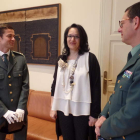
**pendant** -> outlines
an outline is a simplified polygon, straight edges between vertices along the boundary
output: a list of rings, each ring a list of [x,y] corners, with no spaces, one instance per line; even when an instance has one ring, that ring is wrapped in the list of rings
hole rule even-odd
[[[71,77],[70,75],[70,79],[74,79],[74,78],[73,74]]]
[[[74,83],[73,82],[73,81],[74,80],[70,81],[70,84]]]
[[[63,80],[62,84],[63,88],[63,91],[67,94],[71,93],[73,89],[75,84],[74,81],[74,75],[77,65],[77,61],[79,57],[79,55],[76,60],[75,61],[75,62],[70,70],[70,75],[69,80],[70,78],[69,82],[70,80],[70,87],[67,91],[65,88],[65,83],[64,78],[65,80],[64,76],[64,72],[63,75]],[[65,69],[64,70],[65,72]]]

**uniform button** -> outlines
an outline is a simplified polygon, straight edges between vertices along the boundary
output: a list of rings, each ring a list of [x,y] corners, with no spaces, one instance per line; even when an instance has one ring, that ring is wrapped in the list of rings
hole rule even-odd
[[[118,83],[120,83],[120,80],[118,80]]]
[[[10,91],[10,94],[12,94],[12,91]]]
[[[11,78],[10,74],[8,77],[9,78]]]
[[[110,140],[112,139],[110,136]]]
[[[111,104],[111,101],[109,101],[109,104]]]
[[[11,102],[13,102],[13,99],[11,99]]]
[[[125,136],[122,136],[123,139],[125,139]]]
[[[122,86],[119,87],[122,88]]]
[[[9,86],[12,86],[12,84],[9,84]]]
[[[21,76],[21,74],[18,75]]]
[[[108,114],[109,116],[109,111]]]

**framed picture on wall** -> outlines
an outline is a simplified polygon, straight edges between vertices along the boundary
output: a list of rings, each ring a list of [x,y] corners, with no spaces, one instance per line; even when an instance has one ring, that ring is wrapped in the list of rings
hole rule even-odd
[[[36,7],[13,10],[8,11],[0,12],[0,24],[5,23],[10,25],[14,28],[15,32],[15,37],[16,41],[13,50],[16,51],[23,53],[26,57],[27,61],[27,63],[44,64],[54,65],[59,54],[60,50],[60,26],[61,15],[60,17],[61,11],[61,5],[59,4],[54,4],[52,5],[48,5]]]

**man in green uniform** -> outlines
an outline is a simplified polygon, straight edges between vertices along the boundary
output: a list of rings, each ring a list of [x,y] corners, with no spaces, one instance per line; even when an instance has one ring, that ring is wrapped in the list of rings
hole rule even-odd
[[[114,91],[105,107],[101,113],[100,117],[96,123],[95,126],[96,127],[95,131],[97,136],[101,136],[100,135],[104,138],[108,140],[110,139],[115,140],[139,140],[140,138],[140,2],[137,3],[127,8],[122,19],[119,23],[120,23],[120,27],[117,31],[121,33],[122,41],[127,44],[132,46],[132,50],[131,51],[128,55],[128,59],[126,64],[122,70],[117,77],[117,79]]]
[[[10,26],[5,24],[1,24],[0,27],[0,140],[5,140],[6,135],[6,131],[4,134],[3,131],[5,127],[15,126],[21,122],[22,122],[26,123],[23,128],[18,131],[14,133],[14,140],[26,140],[27,135],[27,103],[29,92],[29,77],[28,70],[25,58],[23,54],[9,50],[14,46],[15,40],[15,34],[14,29]],[[4,122],[6,122],[6,126],[4,125],[3,127]]]

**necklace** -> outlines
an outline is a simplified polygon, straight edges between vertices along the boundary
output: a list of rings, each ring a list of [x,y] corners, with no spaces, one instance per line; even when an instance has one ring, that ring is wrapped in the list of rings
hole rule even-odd
[[[64,74],[65,74],[65,69],[62,70],[64,71],[63,74],[63,83],[62,81],[63,90],[66,94],[70,93],[72,91],[75,84],[74,81],[74,76],[75,70],[77,66],[77,63],[79,56],[78,54],[77,58],[74,63],[71,69],[70,70],[70,74],[69,78],[70,82],[70,88],[67,90],[65,90],[65,78]]]

